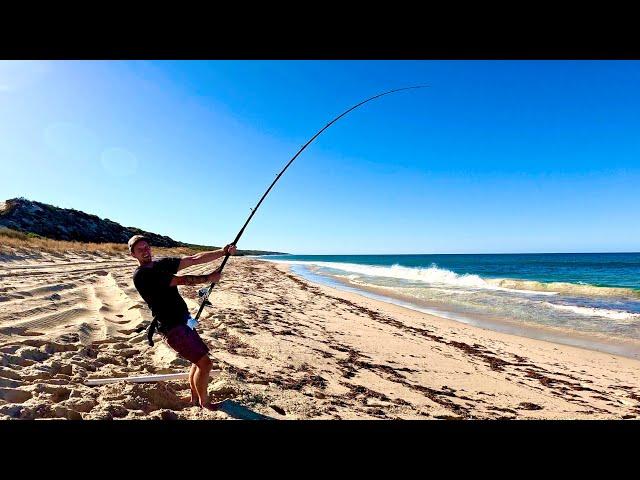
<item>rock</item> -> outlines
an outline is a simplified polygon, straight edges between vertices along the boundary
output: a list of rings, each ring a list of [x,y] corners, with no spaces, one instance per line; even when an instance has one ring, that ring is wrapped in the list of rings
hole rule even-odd
[[[132,235],[141,234],[150,239],[152,246],[172,247],[185,246],[182,242],[175,241],[169,237],[131,227],[125,227],[109,219],[103,219],[97,216],[73,209],[66,209],[43,203],[28,200],[24,198],[13,198],[1,203],[5,206],[0,217],[0,227],[6,227],[26,233],[30,232],[45,237],[60,240],[101,243],[105,242],[116,243],[125,243]]]

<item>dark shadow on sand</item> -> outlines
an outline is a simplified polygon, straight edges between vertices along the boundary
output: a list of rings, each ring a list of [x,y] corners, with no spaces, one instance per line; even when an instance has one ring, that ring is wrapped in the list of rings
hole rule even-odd
[[[232,417],[237,419],[248,420],[275,420],[275,418],[267,416],[251,410],[247,408],[242,405],[231,400],[225,400],[218,406],[217,410],[225,413]]]

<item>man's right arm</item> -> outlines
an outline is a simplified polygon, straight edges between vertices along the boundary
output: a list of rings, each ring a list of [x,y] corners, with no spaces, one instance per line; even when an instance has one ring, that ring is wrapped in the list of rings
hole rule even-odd
[[[202,252],[189,256],[182,257],[177,270],[181,270],[190,266],[211,262],[228,254],[232,255],[236,255],[236,246],[232,244],[228,244],[223,249],[213,250],[215,251]]]
[[[219,283],[222,273],[215,271],[208,275],[175,275],[174,274],[169,286],[173,287],[179,285],[196,285],[204,283]]]

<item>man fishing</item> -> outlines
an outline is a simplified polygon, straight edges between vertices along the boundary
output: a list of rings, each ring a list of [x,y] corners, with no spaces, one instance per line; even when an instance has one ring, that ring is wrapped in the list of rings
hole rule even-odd
[[[134,235],[128,242],[130,254],[138,260],[139,266],[133,274],[134,285],[151,310],[153,318],[148,334],[149,342],[153,346],[152,336],[156,328],[170,347],[182,357],[192,362],[189,378],[191,390],[191,402],[205,408],[216,408],[209,403],[207,388],[212,362],[208,355],[209,349],[196,331],[189,325],[196,323],[191,317],[186,304],[178,291],[177,285],[195,285],[205,283],[219,283],[221,276],[220,268],[206,275],[176,275],[177,272],[190,266],[207,263],[228,255],[236,255],[236,245],[228,244],[222,249],[199,253],[191,256],[162,258],[154,261],[148,239],[141,235]]]

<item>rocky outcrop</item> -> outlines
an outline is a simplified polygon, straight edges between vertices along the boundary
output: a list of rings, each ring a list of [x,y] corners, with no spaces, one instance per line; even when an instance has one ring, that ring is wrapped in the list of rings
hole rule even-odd
[[[190,244],[174,240],[169,237],[146,231],[133,227],[125,227],[108,219],[102,219],[95,215],[88,214],[74,209],[66,209],[39,202],[33,201],[20,197],[0,202],[0,230],[4,227],[23,233],[29,236],[38,236],[58,240],[100,243],[126,243],[131,236],[138,234],[142,234],[148,237],[153,246],[170,247],[189,247],[199,250],[211,250],[219,247]],[[281,252],[274,252],[254,250],[238,250],[237,255],[257,255],[278,254]]]
[[[25,233],[58,240],[103,243],[126,243],[130,237],[136,234],[143,234],[148,237],[154,246],[173,247],[188,245],[167,237],[132,227],[125,227],[113,221],[72,209],[66,209],[22,198],[13,198],[0,203],[0,227],[5,227]]]

